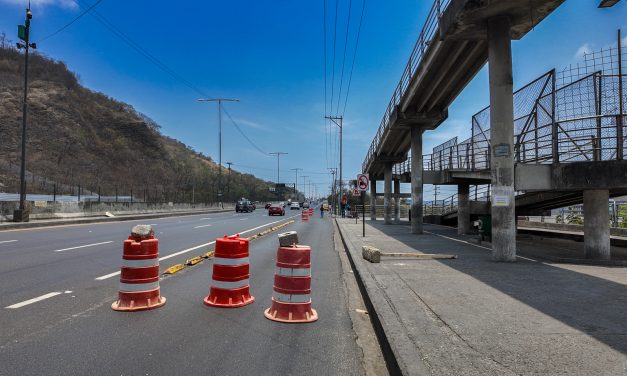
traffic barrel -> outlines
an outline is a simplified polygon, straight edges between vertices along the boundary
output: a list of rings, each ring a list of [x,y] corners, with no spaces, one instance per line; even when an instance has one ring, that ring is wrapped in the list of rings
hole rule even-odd
[[[111,305],[112,309],[118,311],[135,311],[153,309],[163,306],[167,299],[160,295],[159,278],[159,268],[158,239],[154,237],[154,233],[150,225],[139,225],[132,228],[131,234],[123,244],[123,253],[118,300]]]
[[[227,308],[234,308],[253,303],[254,298],[250,293],[249,279],[250,275],[249,270],[249,243],[248,239],[242,238],[238,235],[225,237],[216,239],[215,252],[213,266],[212,282],[210,288],[210,293],[204,300],[204,304],[214,307]]]
[[[309,212],[309,216],[313,216],[314,212],[314,209],[313,208],[309,208],[308,210]]]
[[[301,220],[304,221],[308,221],[309,219],[309,211],[305,209],[303,209],[301,213]]]
[[[270,320],[287,323],[308,323],[318,320],[318,313],[312,308],[311,291],[311,267],[310,256],[311,250],[309,246],[295,244],[290,246],[279,246],[277,253],[276,270],[274,280],[273,294],[271,307],[264,311],[264,316]]]

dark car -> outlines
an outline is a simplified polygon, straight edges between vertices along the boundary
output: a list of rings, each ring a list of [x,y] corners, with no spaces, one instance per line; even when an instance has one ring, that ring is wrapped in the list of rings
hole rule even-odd
[[[252,205],[249,201],[238,201],[236,205],[236,212],[252,212],[254,209]]]
[[[275,215],[279,215],[283,216],[285,215],[285,211],[282,205],[278,204],[274,204],[270,206],[268,210],[268,213],[270,216]]]
[[[265,205],[265,209],[269,209],[272,204],[270,203],[266,203]]]

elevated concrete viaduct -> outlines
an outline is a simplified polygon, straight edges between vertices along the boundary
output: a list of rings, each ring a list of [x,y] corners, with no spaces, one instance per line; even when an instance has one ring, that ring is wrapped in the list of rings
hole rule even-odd
[[[594,97],[594,107],[587,104],[575,109],[563,109],[558,102],[555,71],[549,72],[523,88],[536,97],[525,114],[516,113],[512,83],[511,40],[521,38],[560,6],[564,0],[436,0],[385,113],[362,166],[363,172],[369,173],[374,186],[377,180],[384,179],[385,224],[393,224],[399,199],[398,193],[392,200],[392,185],[396,193],[401,182],[411,183],[411,232],[417,234],[422,233],[424,184],[458,185],[458,233],[468,233],[471,213],[489,210],[492,217],[492,258],[496,261],[515,261],[515,213],[537,213],[565,204],[583,202],[598,209],[588,209],[587,215],[601,215],[586,227],[593,235],[587,236],[586,251],[591,258],[609,258],[609,242],[601,241],[610,223],[598,211],[610,196],[627,193],[627,168],[623,160],[625,119],[622,105],[619,112],[610,113],[600,103],[609,100],[603,83],[616,78],[597,70],[576,82],[565,84],[562,88],[577,84],[577,89],[590,91],[589,97]],[[482,111],[483,124],[476,124],[473,116],[473,137],[461,144],[443,145],[439,150],[439,168],[435,168],[435,154],[423,156],[422,133],[435,129],[448,118],[448,107],[488,60],[489,67],[490,106]],[[490,203],[473,203],[468,193],[470,185],[487,185],[491,186]],[[624,100],[610,99],[622,104],[625,99],[621,88],[618,97]],[[583,107],[596,109],[594,113],[585,113]],[[617,77],[618,85],[622,85],[622,70]],[[442,152],[447,153],[449,159],[443,161]],[[569,110],[580,113],[565,115]]]

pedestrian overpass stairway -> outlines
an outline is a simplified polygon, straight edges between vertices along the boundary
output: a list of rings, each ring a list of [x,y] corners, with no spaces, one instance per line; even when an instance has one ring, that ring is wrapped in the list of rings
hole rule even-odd
[[[627,95],[622,87],[626,80],[618,64],[619,48],[609,48],[586,55],[582,64],[559,72],[551,70],[514,92],[514,140],[516,207],[517,215],[532,215],[556,208],[583,203],[583,189],[609,189],[611,198],[627,194],[627,166],[625,162],[625,136]],[[423,156],[423,184],[446,185],[467,184],[471,185],[470,200],[478,202],[475,206],[479,212],[489,205],[491,175],[490,108],[486,107],[472,117],[470,127],[471,137],[460,142],[455,137],[433,148],[432,153]],[[424,204],[425,215],[456,215],[457,194],[445,199]],[[393,166],[393,177],[403,182],[411,182],[411,157],[407,155],[406,160]],[[622,62],[627,61],[626,54],[622,52]]]

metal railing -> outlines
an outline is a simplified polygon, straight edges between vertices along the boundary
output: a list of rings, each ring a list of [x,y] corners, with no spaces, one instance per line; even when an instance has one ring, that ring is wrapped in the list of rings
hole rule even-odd
[[[438,29],[441,16],[448,6],[451,0],[435,0],[432,6],[407,63],[388,105],[362,166],[362,171],[366,171],[367,166],[371,161],[377,149],[382,136],[389,126],[389,121],[392,114],[395,109],[399,104],[417,69],[427,49],[436,35]]]

